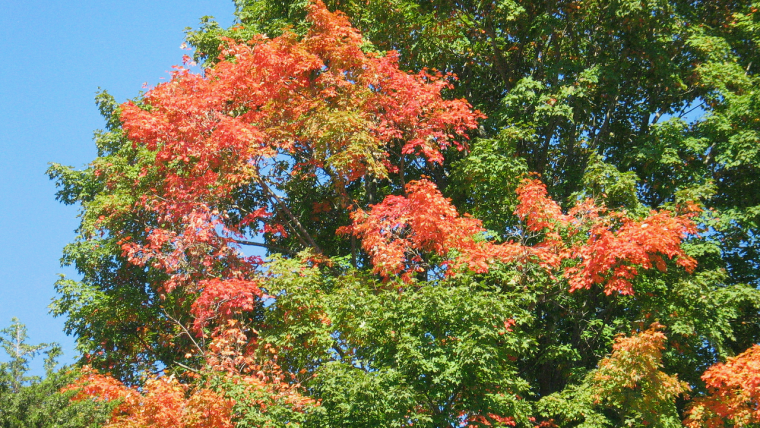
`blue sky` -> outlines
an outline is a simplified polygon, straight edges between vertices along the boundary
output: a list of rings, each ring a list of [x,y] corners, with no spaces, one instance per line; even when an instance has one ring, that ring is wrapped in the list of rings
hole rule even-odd
[[[30,343],[59,341],[65,350],[63,362],[70,363],[75,356],[74,339],[63,334],[63,319],[48,315],[48,306],[54,295],[53,285],[59,273],[76,277],[74,270],[59,267],[62,246],[74,239],[78,208],[64,206],[54,200],[55,186],[44,174],[50,161],[82,168],[96,156],[91,133],[105,125],[94,104],[94,97],[98,87],[107,90],[120,102],[137,95],[144,82],[155,86],[174,64],[179,64],[184,51],[180,49],[186,27],[197,27],[200,17],[211,14],[223,26],[232,25],[234,8],[233,0],[81,0],[77,1],[45,0],[0,0],[0,54],[4,63],[0,68],[0,245],[0,328],[6,328],[15,316],[29,328]],[[37,375],[42,370],[40,362],[33,367]]]

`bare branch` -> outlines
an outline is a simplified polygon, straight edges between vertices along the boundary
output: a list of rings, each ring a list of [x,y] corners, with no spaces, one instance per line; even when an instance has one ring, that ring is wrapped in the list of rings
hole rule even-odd
[[[187,329],[184,325],[167,313],[166,310],[162,308],[163,313],[169,320],[173,322],[180,327],[192,342],[202,357],[205,353],[201,347],[196,341],[191,333]]]
[[[255,246],[265,248],[269,250],[272,250],[279,253],[291,255],[296,255],[292,250],[287,249],[283,247],[275,246],[269,244],[256,242],[247,240],[233,239],[233,243],[234,242],[241,245]]]
[[[273,192],[262,178],[257,177],[257,181],[276,203],[283,213],[288,217],[290,221],[295,227],[298,236],[304,246],[311,247],[318,253],[322,253],[321,249],[316,243],[311,236],[292,213],[282,199]]]

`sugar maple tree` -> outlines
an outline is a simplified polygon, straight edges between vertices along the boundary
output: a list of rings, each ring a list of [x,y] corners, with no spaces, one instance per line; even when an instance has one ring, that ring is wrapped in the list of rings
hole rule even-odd
[[[696,399],[688,416],[694,425],[706,411],[745,422],[753,402],[744,376],[746,355],[704,371],[720,358],[760,337],[752,332],[760,297],[754,288],[729,281],[713,259],[714,211],[700,208],[699,191],[683,192],[666,204],[643,204],[648,189],[598,156],[588,157],[574,193],[561,191],[569,180],[545,174],[549,151],[504,152],[503,137],[487,137],[496,123],[453,94],[460,90],[456,76],[427,69],[414,73],[401,70],[402,53],[377,49],[384,43],[365,39],[345,15],[317,1],[307,4],[304,24],[266,36],[247,20],[229,30],[190,35],[208,61],[202,73],[176,66],[171,80],[120,106],[105,93],[97,98],[109,128],[97,136],[98,158],[83,172],[55,165],[50,173],[61,185],[60,200],[83,205],[80,238],[66,248],[64,260],[80,270],[83,281],[61,280],[54,312],[68,316],[67,329],[77,335],[84,362],[108,376],[91,372],[73,387],[83,387],[80,395],[120,401],[110,426],[581,426],[679,425],[689,384]],[[505,112],[488,112],[503,118],[538,86],[523,82],[504,95]],[[570,101],[549,97],[540,101],[553,110]],[[541,116],[556,127],[563,111]],[[522,122],[498,132],[524,132]],[[456,205],[466,206],[481,219],[464,213]],[[446,25],[460,13],[449,9]],[[480,97],[477,106],[494,107]]]
[[[441,151],[450,146],[465,148],[459,141],[479,116],[463,100],[444,101],[440,92],[449,85],[444,76],[424,72],[414,75],[399,71],[395,53],[382,56],[367,54],[360,49],[361,37],[340,14],[330,14],[321,3],[315,3],[310,14],[311,30],[302,40],[290,33],[271,40],[259,37],[242,44],[227,39],[219,57],[225,59],[201,76],[179,67],[171,81],[148,92],[139,106],[131,102],[122,105],[121,118],[127,138],[155,153],[155,161],[140,172],[145,177],[150,167],[160,179],[148,193],[141,195],[139,207],[156,216],[158,226],[150,229],[142,242],[125,241],[121,244],[128,261],[138,265],[150,264],[170,276],[163,286],[165,293],[181,286],[201,295],[192,306],[197,328],[210,317],[230,315],[234,307],[249,312],[262,293],[252,277],[257,261],[239,257],[234,245],[251,233],[295,234],[301,243],[321,253],[320,247],[278,195],[286,174],[328,175],[344,203],[351,204],[344,187],[368,175],[385,180],[389,172],[403,169],[406,156],[419,157],[430,163],[441,163]],[[262,193],[264,198],[251,200],[248,207],[231,206],[234,193],[243,189]],[[269,221],[270,210],[276,210],[285,221]],[[211,273],[218,264],[224,264],[220,279]]]

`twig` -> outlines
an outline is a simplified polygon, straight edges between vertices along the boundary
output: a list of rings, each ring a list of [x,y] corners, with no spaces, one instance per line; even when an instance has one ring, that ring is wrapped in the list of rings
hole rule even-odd
[[[291,250],[281,247],[252,241],[236,239],[233,238],[233,242],[243,245],[254,246],[260,247],[276,251],[277,252],[290,255],[296,254]]]
[[[195,340],[192,335],[183,324],[168,314],[165,309],[162,309],[163,314],[170,320],[180,327],[184,332],[190,339],[197,349],[202,357],[205,353]]]

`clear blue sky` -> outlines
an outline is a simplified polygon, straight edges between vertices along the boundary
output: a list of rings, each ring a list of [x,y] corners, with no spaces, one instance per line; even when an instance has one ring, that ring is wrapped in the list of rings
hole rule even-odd
[[[145,82],[155,86],[174,64],[179,64],[184,51],[180,49],[186,27],[197,27],[200,17],[211,14],[224,27],[232,25],[234,8],[232,0],[67,0],[0,0],[0,97],[0,267],[0,328],[6,328],[14,315],[29,327],[30,343],[59,341],[64,347],[64,362],[69,363],[75,356],[74,339],[63,334],[63,320],[48,315],[48,306],[54,295],[53,285],[59,273],[75,276],[74,270],[61,268],[59,262],[62,247],[74,239],[78,208],[64,206],[54,200],[55,186],[44,174],[50,161],[82,168],[96,156],[91,132],[105,125],[94,104],[94,96],[99,87],[107,90],[120,101],[136,96]],[[36,375],[41,372],[40,363],[33,368]]]

